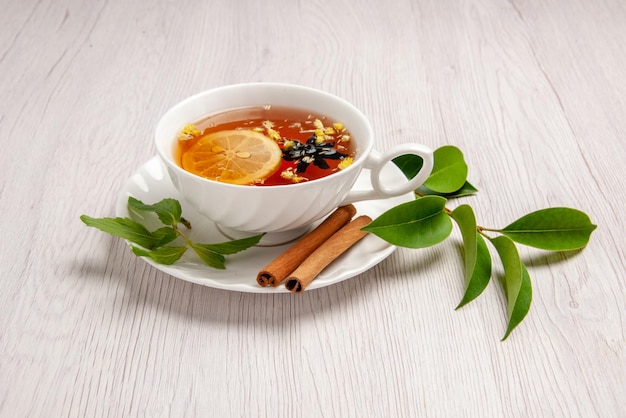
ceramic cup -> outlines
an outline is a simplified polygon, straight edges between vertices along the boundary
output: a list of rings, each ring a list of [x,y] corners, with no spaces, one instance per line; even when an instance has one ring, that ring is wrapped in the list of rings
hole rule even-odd
[[[355,106],[340,98],[322,91],[302,86],[276,83],[251,83],[226,86],[206,91],[187,98],[174,106],[162,116],[156,128],[156,148],[175,187],[186,201],[202,214],[217,224],[221,231],[231,238],[239,238],[253,234],[266,233],[260,245],[276,245],[295,239],[307,231],[311,224],[327,215],[338,206],[363,200],[380,199],[406,194],[420,186],[431,173],[433,162],[433,151],[423,145],[411,143],[401,144],[381,154],[374,150],[374,134],[369,121]],[[185,124],[193,123],[210,115],[241,107],[264,106],[268,104],[305,109],[341,122],[351,132],[351,140],[356,141],[356,155],[352,164],[345,169],[319,179],[289,185],[263,186],[236,185],[205,179],[182,169],[175,160],[175,143],[178,133]],[[405,154],[415,154],[423,159],[423,166],[419,173],[409,181],[404,181],[399,184],[382,184],[381,171],[393,158]],[[371,189],[355,191],[351,190],[359,175],[365,169],[370,171]]]

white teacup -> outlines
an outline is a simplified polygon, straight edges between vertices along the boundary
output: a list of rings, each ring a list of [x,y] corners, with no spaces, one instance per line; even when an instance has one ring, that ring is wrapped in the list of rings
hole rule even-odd
[[[194,95],[175,105],[160,120],[156,129],[156,146],[158,154],[164,163],[175,187],[189,204],[216,223],[224,233],[234,239],[253,234],[266,233],[260,245],[277,245],[294,239],[305,233],[312,223],[328,214],[337,207],[362,200],[379,199],[402,195],[419,187],[431,173],[433,164],[433,151],[423,145],[411,143],[401,144],[382,154],[373,150],[374,136],[370,123],[358,109],[343,99],[321,91],[301,86],[276,83],[248,83],[221,87]],[[203,178],[182,169],[175,160],[175,145],[178,133],[185,124],[193,123],[213,114],[244,107],[269,105],[304,109],[339,121],[350,130],[352,141],[356,141],[356,155],[352,164],[343,170],[319,179],[289,185],[263,186],[236,185]],[[394,158],[404,154],[415,154],[423,159],[423,166],[415,177],[400,184],[382,184],[380,173],[383,167]],[[372,189],[368,190],[351,191],[362,169],[370,169]]]

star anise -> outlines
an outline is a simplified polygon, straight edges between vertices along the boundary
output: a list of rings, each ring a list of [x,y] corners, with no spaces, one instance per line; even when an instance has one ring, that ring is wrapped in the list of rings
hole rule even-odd
[[[305,143],[295,140],[286,141],[283,151],[283,158],[287,161],[297,161],[296,172],[301,173],[305,172],[308,167],[311,163],[322,169],[328,169],[330,167],[326,160],[340,160],[348,155],[337,151],[332,143],[326,142],[317,143],[316,139],[316,135],[312,135]]]

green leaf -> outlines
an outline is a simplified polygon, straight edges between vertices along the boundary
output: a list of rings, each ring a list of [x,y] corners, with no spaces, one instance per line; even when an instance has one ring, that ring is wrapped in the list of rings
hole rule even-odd
[[[264,234],[260,234],[251,237],[214,244],[203,244],[192,242],[189,243],[198,256],[208,265],[215,268],[221,269],[225,268],[225,255],[233,254],[249,248],[257,244]]]
[[[460,308],[473,300],[481,294],[489,283],[491,275],[491,257],[483,237],[477,233],[477,228],[475,215],[472,209],[469,205],[461,205],[452,212],[452,217],[458,224],[462,234],[464,246],[465,274],[466,289],[463,297],[456,309]]]
[[[166,265],[170,265],[178,261],[188,248],[187,246],[174,247],[168,246],[162,247],[152,250],[145,250],[139,247],[131,246],[133,253],[138,256],[148,257],[149,258],[160,264]]]
[[[434,195],[450,198],[465,196],[479,192],[473,185],[466,181],[462,183],[458,179],[451,182],[454,184],[445,188],[449,189],[457,184],[461,184],[459,188],[453,191],[445,192],[438,190],[434,190],[424,185],[420,186],[416,191],[423,196]],[[446,164],[449,164],[449,160],[456,161],[457,165],[457,169],[465,164],[462,154],[456,147],[447,146],[436,150],[434,154],[435,166],[433,171],[439,167],[440,173]],[[423,161],[421,157],[411,154],[407,154],[396,157],[392,160],[408,179],[412,179],[421,169],[423,165]],[[465,179],[467,175],[467,168],[464,175],[461,169],[460,175]],[[459,163],[459,153],[461,160]]]
[[[251,247],[259,243],[264,234],[258,235],[246,238],[235,240],[214,244],[197,244],[209,251],[215,252],[219,254],[226,255],[233,254],[242,251]]]
[[[397,157],[392,160],[404,174],[409,180],[416,176],[423,166],[423,162],[422,158],[416,155],[412,154],[405,154]]]
[[[210,244],[202,244],[190,242],[192,248],[200,258],[204,262],[211,267],[218,269],[225,269],[225,258],[221,253],[216,252],[212,249]]]
[[[449,199],[452,198],[456,198],[471,195],[477,193],[478,189],[468,182],[466,181],[460,189],[450,193],[445,193],[434,191],[423,185],[419,187],[416,191],[420,194],[424,196],[433,195],[441,196]]]
[[[374,234],[386,241],[394,245],[411,248],[422,248],[434,245],[444,240],[450,235],[452,228],[452,223],[445,210],[446,199],[438,196],[429,196],[398,205],[382,214],[363,229],[363,230]]]
[[[159,247],[168,244],[174,240],[178,237],[178,233],[171,227],[163,227],[153,231],[152,230],[152,234],[158,241],[156,245],[153,248]]]
[[[163,224],[171,226],[175,226],[181,222],[182,209],[180,203],[175,199],[167,198],[153,204],[145,204],[139,200],[129,195],[128,202],[129,209],[134,209],[138,211],[149,212],[154,212]]]
[[[502,340],[503,342],[510,334],[522,321],[529,311],[532,299],[532,288],[528,272],[521,260],[517,249],[513,241],[505,235],[490,239],[496,249],[502,261],[505,273],[504,278],[504,289],[507,300],[508,322],[507,330]]]
[[[546,250],[563,251],[580,249],[587,245],[591,234],[598,226],[591,223],[589,216],[583,212],[575,209],[558,207],[539,210],[526,215],[500,230],[496,230],[518,243]]]
[[[429,177],[423,185],[434,191],[444,193],[452,193],[462,188],[466,181],[468,172],[468,167],[464,160],[462,152],[455,146],[448,145],[439,148],[434,151],[434,162],[433,169]]]
[[[83,214],[80,218],[87,226],[93,227],[117,237],[124,239],[146,248],[151,249],[157,246],[164,238],[164,234],[160,233],[156,235],[149,231],[141,224],[128,218],[93,218]]]

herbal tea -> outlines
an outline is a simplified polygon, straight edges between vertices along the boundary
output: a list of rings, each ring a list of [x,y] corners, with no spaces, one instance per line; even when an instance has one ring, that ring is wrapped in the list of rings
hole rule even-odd
[[[206,178],[228,183],[263,186],[292,184],[321,178],[346,168],[352,163],[356,150],[348,130],[338,121],[300,109],[272,106],[236,109],[210,116],[193,124],[186,125],[179,133],[176,148],[177,163],[187,171]]]

